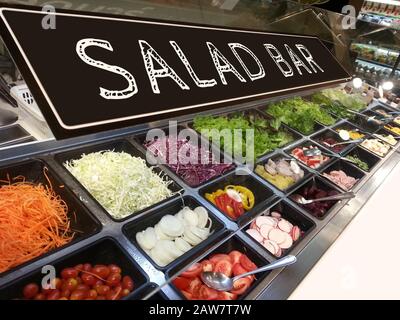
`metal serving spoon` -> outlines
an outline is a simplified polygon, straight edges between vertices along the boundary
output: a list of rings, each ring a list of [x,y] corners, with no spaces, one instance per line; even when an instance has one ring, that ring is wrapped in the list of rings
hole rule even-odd
[[[300,204],[305,205],[310,204],[315,202],[326,201],[342,200],[346,199],[350,199],[355,197],[355,194],[352,192],[348,192],[340,194],[316,199],[307,200],[302,196],[298,194],[296,194],[290,195],[290,199]]]
[[[333,154],[329,154],[325,153],[318,149],[314,148],[311,149],[305,150],[304,149],[303,153],[306,157],[310,157],[322,155],[325,155],[329,157],[333,157],[341,160],[356,164],[357,163],[345,157],[340,156]]]
[[[201,273],[201,278],[204,283],[209,287],[214,289],[218,291],[229,291],[234,288],[233,283],[241,278],[258,273],[279,268],[287,266],[292,264],[296,262],[297,258],[291,255],[285,257],[276,261],[265,266],[243,274],[239,275],[235,277],[231,278],[220,272],[205,272]]]

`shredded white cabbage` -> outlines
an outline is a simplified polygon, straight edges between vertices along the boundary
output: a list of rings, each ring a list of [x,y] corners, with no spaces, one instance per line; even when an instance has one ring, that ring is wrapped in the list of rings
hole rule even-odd
[[[134,157],[129,154],[124,152],[103,151],[87,154],[83,154],[81,158],[76,160],[67,161],[64,165],[84,186],[105,209],[116,219],[120,219],[139,211],[172,196],[172,192],[168,187],[172,181],[166,181],[151,168],[147,166],[145,160],[138,157]]]

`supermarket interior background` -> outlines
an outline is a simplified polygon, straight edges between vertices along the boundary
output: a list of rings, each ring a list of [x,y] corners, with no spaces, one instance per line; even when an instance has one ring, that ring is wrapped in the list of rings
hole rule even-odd
[[[400,287],[397,227],[400,223],[396,191],[400,177],[400,1],[387,0],[351,1],[213,0],[75,0],[56,1],[34,0],[0,0],[0,299],[61,300],[205,300],[400,299]],[[213,271],[234,277],[267,265],[272,269],[236,280],[231,289],[217,290],[206,284],[205,272]],[[56,18],[54,30],[45,30],[41,20]],[[394,257],[381,273],[382,256]]]

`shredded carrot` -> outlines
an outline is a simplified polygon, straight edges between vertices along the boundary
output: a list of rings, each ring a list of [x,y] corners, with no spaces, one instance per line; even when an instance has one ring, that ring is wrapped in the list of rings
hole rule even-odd
[[[49,185],[28,183],[24,177],[19,176],[12,179],[7,175],[7,181],[1,180],[2,186],[0,186],[0,273],[8,270],[14,267],[44,254],[49,251],[64,245],[71,241],[75,235],[71,230],[67,204],[55,193],[45,170],[44,174]]]

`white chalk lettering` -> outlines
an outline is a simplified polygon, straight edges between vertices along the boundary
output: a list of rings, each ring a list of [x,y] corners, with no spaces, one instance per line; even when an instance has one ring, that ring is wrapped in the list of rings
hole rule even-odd
[[[251,80],[254,81],[261,78],[265,77],[265,71],[260,61],[256,56],[250,49],[243,45],[239,43],[228,43],[229,46],[236,57]],[[250,55],[257,64],[258,65],[259,71],[255,74],[250,71],[247,67],[244,62],[239,55],[236,49],[240,49],[244,51]]]
[[[270,44],[264,44],[265,47],[269,54],[281,71],[282,73],[285,77],[290,77],[294,75],[293,70],[289,63],[284,59],[279,51],[274,45]],[[286,69],[283,68],[282,64],[286,66]]]
[[[324,72],[324,70],[317,64],[313,58],[313,57],[310,52],[304,45],[300,44],[296,44],[296,46],[300,52],[309,64],[315,73],[319,72],[314,68],[316,67],[322,72]]]

